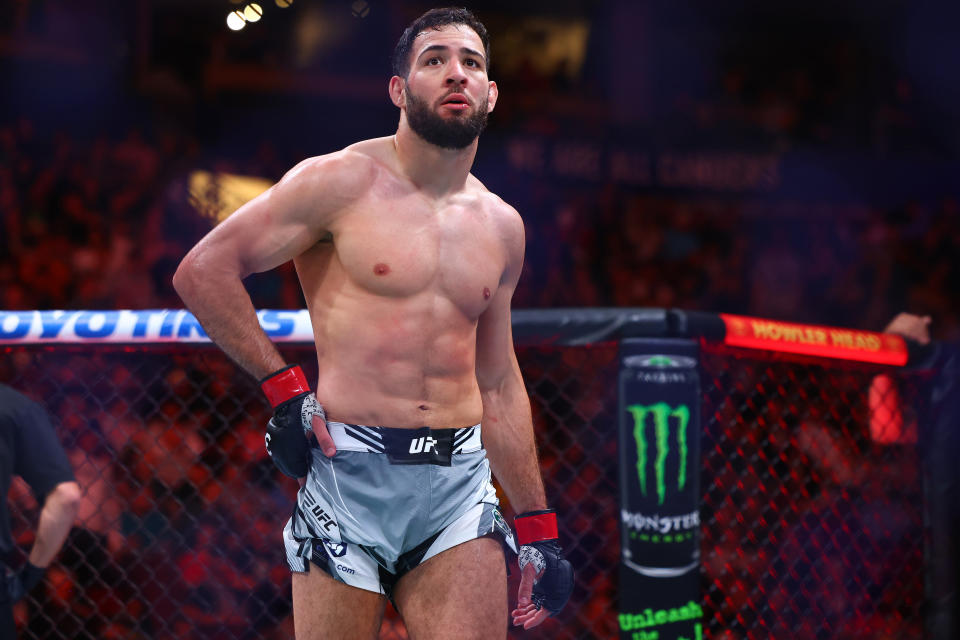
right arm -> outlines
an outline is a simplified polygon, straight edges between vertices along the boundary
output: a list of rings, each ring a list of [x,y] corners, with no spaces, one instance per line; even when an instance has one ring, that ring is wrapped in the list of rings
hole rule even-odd
[[[276,185],[243,206],[199,241],[184,257],[173,278],[173,285],[186,306],[195,316],[215,344],[255,378],[261,379],[286,365],[284,360],[259,324],[254,307],[242,281],[247,275],[272,269],[306,251],[324,235],[338,215],[359,193],[366,174],[360,155],[350,152],[340,152],[303,161],[286,174]]]

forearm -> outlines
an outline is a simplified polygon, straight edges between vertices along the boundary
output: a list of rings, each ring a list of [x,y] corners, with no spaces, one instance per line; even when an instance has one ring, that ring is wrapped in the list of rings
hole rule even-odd
[[[497,387],[482,391],[483,407],[483,440],[492,471],[505,492],[515,512],[519,513],[546,508],[546,499],[537,456],[530,405],[519,371],[515,370]]]
[[[174,286],[186,306],[195,316],[213,342],[252,376],[261,379],[285,365],[284,360],[272,342],[260,326],[253,304],[240,278],[226,274],[200,273],[186,265],[181,265],[174,279]]]
[[[60,483],[46,498],[40,516],[34,544],[28,558],[29,562],[35,566],[43,568],[47,567],[59,551],[71,528],[76,516],[80,498],[80,489],[76,482]]]

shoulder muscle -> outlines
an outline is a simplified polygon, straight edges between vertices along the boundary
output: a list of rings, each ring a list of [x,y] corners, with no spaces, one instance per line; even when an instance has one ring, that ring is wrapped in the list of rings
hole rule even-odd
[[[341,212],[364,193],[373,179],[374,163],[367,155],[346,149],[335,153],[306,159],[291,169],[280,181],[264,194],[272,200],[278,214],[302,219],[309,224],[325,230]]]
[[[341,213],[363,194],[370,183],[375,166],[369,157],[347,150],[311,158],[299,163],[267,191],[245,204],[209,233],[188,255],[192,260],[227,269],[243,276],[273,268],[299,255],[322,238]]]
[[[517,210],[492,193],[488,196],[493,199],[491,207],[493,217],[502,240],[508,257],[507,267],[504,274],[504,281],[515,285],[522,269],[525,249],[525,229],[523,221]]]

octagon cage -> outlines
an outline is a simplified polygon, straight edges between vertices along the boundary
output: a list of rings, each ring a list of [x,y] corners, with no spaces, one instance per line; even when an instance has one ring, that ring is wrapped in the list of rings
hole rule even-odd
[[[570,604],[557,616],[532,631],[509,629],[510,638],[653,638],[625,632],[619,617],[621,552],[618,459],[620,341],[633,335],[685,337],[697,346],[701,395],[699,604],[704,638],[901,638],[931,636],[924,605],[930,596],[931,533],[923,515],[929,510],[921,446],[931,418],[930,396],[941,372],[928,352],[902,367],[727,345],[713,323],[676,322],[685,314],[660,310],[560,310],[514,313],[517,354],[530,398],[542,472],[549,502],[560,514],[560,541],[578,574]],[[3,337],[0,379],[40,402],[51,415],[83,491],[79,515],[63,549],[39,586],[14,608],[21,638],[52,640],[127,638],[243,640],[293,638],[289,573],[281,543],[281,529],[292,510],[298,484],[275,470],[263,447],[264,426],[271,413],[254,380],[193,329],[191,341],[147,332],[143,337],[83,338],[67,328],[54,339],[39,339],[35,328],[11,338],[13,322],[0,313]],[[15,482],[10,497],[14,536],[21,554],[9,564],[18,567],[32,543],[39,507],[25,484]],[[318,367],[311,341],[291,338],[277,343],[288,362],[301,364],[310,380]],[[407,638],[402,620],[389,605],[380,638]],[[514,513],[506,496],[499,492],[508,523]],[[519,577],[515,569],[509,579],[512,605]]]

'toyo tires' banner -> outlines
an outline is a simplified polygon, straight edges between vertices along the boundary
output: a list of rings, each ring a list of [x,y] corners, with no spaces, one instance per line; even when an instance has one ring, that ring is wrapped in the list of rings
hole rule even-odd
[[[143,343],[210,343],[208,336],[191,312],[181,309],[152,309],[148,310],[64,310],[0,311],[0,345],[24,344]],[[261,327],[274,342],[313,343],[312,327],[307,310],[258,310],[257,315]]]
[[[701,640],[703,632],[699,590],[700,544],[700,391],[697,344],[691,340],[627,339],[620,344],[619,427],[621,542],[619,617],[620,638],[632,640]]]

